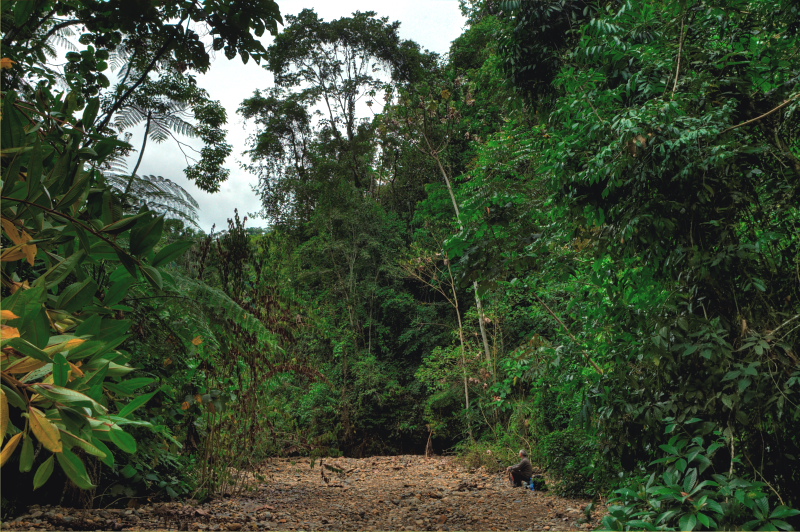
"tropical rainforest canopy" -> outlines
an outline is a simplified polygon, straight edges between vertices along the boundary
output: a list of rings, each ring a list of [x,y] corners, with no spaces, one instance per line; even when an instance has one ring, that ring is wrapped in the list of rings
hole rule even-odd
[[[326,22],[311,9],[283,19],[274,0],[6,0],[2,7],[2,393],[0,400],[3,487],[4,517],[33,501],[97,504],[145,494],[157,498],[207,497],[237,487],[242,472],[268,457],[448,452],[474,465],[503,468],[523,445],[565,495],[611,498],[605,526],[612,529],[796,529],[800,494],[800,8],[794,0],[463,0],[467,27],[442,57],[398,37],[398,24],[369,11]],[[255,128],[247,153],[269,230],[250,230],[237,212],[224,231],[205,234],[196,227],[196,201],[168,177],[138,175],[148,142],[170,142],[175,135],[198,138],[202,147],[185,174],[203,190],[216,191],[227,176],[226,110],[196,83],[194,75],[211,68],[210,47],[231,59],[260,62],[276,79],[241,103],[238,113]],[[52,67],[52,58],[66,51],[64,66]]]

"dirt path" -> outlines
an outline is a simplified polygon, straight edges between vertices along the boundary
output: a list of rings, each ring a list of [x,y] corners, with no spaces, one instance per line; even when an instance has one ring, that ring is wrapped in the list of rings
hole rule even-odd
[[[220,498],[198,505],[175,503],[153,504],[134,509],[78,510],[49,507],[32,507],[29,512],[8,523],[3,523],[3,529],[96,530],[366,530],[587,530],[599,525],[596,519],[587,522],[584,510],[589,501],[563,499],[549,493],[511,487],[496,473],[490,474],[483,470],[466,471],[449,458],[412,456],[395,456],[358,459],[344,458],[317,460],[312,468],[310,459],[273,459],[266,463],[261,472],[265,480],[255,483],[253,490],[241,496]]]

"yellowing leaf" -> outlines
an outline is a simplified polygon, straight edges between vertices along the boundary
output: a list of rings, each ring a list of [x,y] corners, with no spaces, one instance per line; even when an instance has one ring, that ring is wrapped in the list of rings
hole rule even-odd
[[[187,410],[190,408],[190,404],[186,401],[184,401],[181,406],[182,411],[183,410]]]
[[[71,362],[69,362],[69,364],[71,368],[71,373],[78,377],[84,377],[85,375],[83,371],[76,365]],[[74,379],[74,377],[70,377],[70,381]]]
[[[9,310],[3,310],[1,311],[0,312],[0,319],[6,320],[10,320],[17,319],[20,317]]]
[[[194,397],[197,402],[201,404],[203,403],[203,400],[202,395],[198,394]]]
[[[22,246],[15,246],[3,251],[0,255],[0,262],[11,262],[19,260],[26,257],[25,253],[22,249]]]
[[[0,218],[0,223],[10,239],[13,243],[18,245],[23,243],[20,232],[15,224],[10,220],[6,218]]]
[[[58,428],[39,410],[33,407],[29,407],[29,418],[31,428],[34,434],[44,447],[55,453],[62,452],[63,447]]]
[[[17,328],[4,325],[0,325],[0,339],[4,339],[17,338],[21,336]]]
[[[15,245],[4,252],[0,258],[3,261],[15,261],[26,257],[30,265],[33,265],[37,251],[36,244],[26,244],[33,238],[22,229],[18,227],[11,221],[3,217],[0,222],[6,233]]]
[[[25,281],[21,283],[12,281],[11,292],[13,295],[18,290],[21,288],[26,290],[30,288],[29,280],[25,280]]]
[[[12,437],[3,449],[0,455],[0,467],[4,466],[7,461],[11,456],[14,452],[20,441],[23,435],[24,434],[20,432]]]
[[[5,58],[0,59],[0,68],[4,69],[8,69],[12,68],[15,63],[17,62],[9,58],[5,57]]]
[[[196,346],[198,346],[203,343],[203,339],[201,336],[197,336],[192,340],[192,344]]]
[[[52,356],[56,354],[64,351],[68,351],[80,345],[86,341],[83,339],[78,338],[74,338],[69,340],[48,346],[44,350],[48,355]]]
[[[8,373],[17,374],[28,373],[43,367],[46,363],[42,361],[34,359],[30,357],[24,357],[4,370]]]
[[[38,251],[36,244],[23,245],[22,249],[30,265],[33,266],[35,262],[35,258]]]
[[[169,356],[168,358],[164,360],[164,366],[168,366],[172,364],[173,362],[171,358]]]

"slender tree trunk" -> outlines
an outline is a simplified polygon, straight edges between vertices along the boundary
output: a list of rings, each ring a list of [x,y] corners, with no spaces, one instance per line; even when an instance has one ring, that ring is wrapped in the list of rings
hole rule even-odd
[[[474,440],[472,429],[470,410],[470,401],[468,381],[468,376],[466,366],[466,351],[464,333],[464,329],[460,310],[458,304],[458,298],[454,280],[448,260],[447,265],[454,306],[457,316],[460,346],[462,369],[463,382],[465,398],[465,411],[468,433],[470,440]]]
[[[485,324],[485,317],[482,302],[478,292],[478,286],[477,281],[473,281],[474,294],[478,316],[479,325],[484,351],[486,361],[489,366],[489,370],[494,376],[493,362],[489,345]],[[463,231],[463,224],[460,217],[460,211],[451,183],[451,181],[439,157],[435,152],[431,151],[431,155],[435,160],[439,168],[444,180],[450,196],[459,226]]]
[[[146,126],[144,133],[143,141],[137,161],[135,166],[131,173],[129,180],[123,193],[123,197],[126,197],[129,193],[133,183],[135,179],[136,173],[142,161],[145,148],[147,143],[152,116],[152,111],[148,111]]]

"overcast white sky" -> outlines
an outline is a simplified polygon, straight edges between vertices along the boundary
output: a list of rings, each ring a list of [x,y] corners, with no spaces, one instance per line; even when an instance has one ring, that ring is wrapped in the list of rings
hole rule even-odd
[[[141,175],[161,175],[181,184],[200,204],[199,225],[207,233],[215,223],[217,230],[227,229],[227,219],[233,217],[234,209],[238,208],[240,215],[258,211],[261,205],[251,187],[258,182],[256,178],[239,168],[248,133],[242,120],[236,113],[239,104],[256,90],[272,86],[272,75],[251,60],[244,66],[239,58],[229,61],[220,53],[208,73],[198,77],[198,84],[208,91],[212,99],[219,99],[228,111],[228,141],[233,147],[233,153],[226,163],[231,172],[229,179],[217,194],[209,194],[199,190],[184,178],[185,159],[173,141],[160,144],[148,143],[143,161],[137,173]],[[426,49],[443,54],[448,52],[451,41],[461,34],[464,22],[460,12],[458,0],[396,0],[389,2],[376,2],[372,0],[336,0],[332,1],[296,0],[278,0],[282,16],[299,13],[303,8],[313,8],[323,20],[331,20],[351,15],[354,11],[375,11],[380,16],[401,22],[400,38],[414,40]],[[247,227],[266,226],[266,220],[248,219]],[[141,139],[142,130],[135,130],[131,141],[136,147]],[[263,41],[266,47],[271,41],[271,36],[265,36]]]

